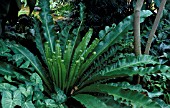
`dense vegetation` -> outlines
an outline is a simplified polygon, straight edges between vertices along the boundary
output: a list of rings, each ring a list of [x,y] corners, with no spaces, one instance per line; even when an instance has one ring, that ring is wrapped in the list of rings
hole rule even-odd
[[[2,108],[12,108],[16,107],[27,108],[98,108],[132,108],[136,107],[149,108],[170,108],[170,84],[169,86],[170,76],[169,74],[170,70],[170,41],[169,36],[170,22],[169,7],[170,3],[168,1],[165,7],[151,46],[150,54],[143,54],[145,49],[149,34],[152,28],[158,10],[161,5],[160,0],[146,0],[140,13],[141,33],[141,50],[142,54],[136,54],[134,40],[134,23],[135,17],[134,13],[137,2],[134,0],[129,1],[119,0],[91,0],[90,2],[87,0],[66,1],[62,0],[37,0],[22,0],[25,6],[28,5],[31,13],[18,15],[19,8],[13,7],[11,2],[5,2],[12,9],[16,9],[15,13],[10,14],[10,9],[6,9],[5,4],[2,8],[7,11],[0,11],[0,25],[2,32],[0,35],[0,95],[1,102],[0,104]],[[20,1],[17,1],[16,6],[21,7]],[[32,12],[35,5],[36,7],[33,13]]]

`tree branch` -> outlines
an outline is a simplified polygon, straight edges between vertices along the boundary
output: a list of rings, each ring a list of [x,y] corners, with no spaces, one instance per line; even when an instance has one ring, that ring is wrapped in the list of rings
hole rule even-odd
[[[150,32],[146,46],[145,50],[145,54],[148,54],[149,56],[149,53],[152,41],[157,28],[161,18],[161,15],[162,13],[167,0],[162,0],[161,4],[160,5],[159,10],[156,16],[154,23],[152,27],[152,30]]]

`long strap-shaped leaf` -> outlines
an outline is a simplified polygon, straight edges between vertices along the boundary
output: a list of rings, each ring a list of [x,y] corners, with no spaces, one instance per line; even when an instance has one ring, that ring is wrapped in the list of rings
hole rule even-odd
[[[60,45],[61,43],[61,48],[63,52],[64,50],[65,52],[67,44],[69,39],[70,39],[71,36],[70,35],[71,29],[73,25],[73,23],[67,26],[62,28],[61,26],[61,33],[58,34],[58,37],[61,42]]]
[[[135,91],[141,92],[145,93],[143,92],[147,93],[148,97],[152,98],[153,97],[157,97],[162,95],[163,93],[160,91],[154,92],[150,92],[145,89],[142,88],[142,85],[137,84],[139,85],[134,85],[130,84],[127,82],[120,82],[116,83],[109,83],[108,85],[119,87],[121,87],[123,89],[129,89]]]
[[[37,72],[41,77],[45,83],[49,90],[50,89],[51,90],[50,84],[47,78],[45,73],[46,73],[42,66],[40,60],[39,62],[38,58],[33,55],[29,50],[24,47],[20,45],[14,45],[9,47],[12,49],[14,49],[18,51],[18,53],[22,54],[26,59],[26,60],[30,61],[31,65],[34,67]]]
[[[73,98],[80,102],[87,108],[112,108],[108,106],[103,102],[96,97],[92,96],[93,95],[83,94],[79,94],[71,97],[73,97]]]
[[[86,50],[88,44],[89,44],[93,31],[94,30],[90,29],[89,30],[83,38],[82,41],[81,41],[76,49],[73,57],[73,62],[72,60],[73,64],[77,59],[78,61],[78,59],[82,53]]]
[[[34,26],[35,32],[35,38],[36,46],[39,51],[41,54],[41,56],[45,63],[47,62],[44,49],[43,47],[42,38],[40,33],[40,29],[38,25],[39,25],[36,19],[34,19],[34,24],[35,22]]]
[[[51,15],[50,14],[50,10],[49,5],[50,5],[48,1],[46,0],[39,0],[39,3],[42,10],[40,14],[40,17],[42,21],[42,25],[43,25],[42,27],[44,31],[44,34],[45,38],[49,43],[50,48],[52,52],[54,51],[55,37],[55,33],[53,27],[54,29],[53,19]]]
[[[109,78],[112,79],[118,77],[132,76],[138,74],[141,76],[148,74],[159,73],[159,72],[163,73],[168,71],[170,68],[169,66],[160,65],[156,65],[158,66],[152,67],[140,68],[136,70],[132,69],[126,68],[119,70],[112,70],[114,71],[110,70],[107,70],[106,74],[105,72],[97,74],[96,75],[91,77],[83,83],[83,85],[86,84],[92,83],[97,81],[109,79]]]
[[[130,68],[136,66],[141,66],[145,64],[158,64],[158,63],[153,56],[146,55],[142,55],[137,57],[133,56],[120,60],[116,63],[104,68],[104,69],[99,72],[93,73],[94,74],[90,73],[87,74],[93,74],[91,75],[92,77],[91,79],[95,80],[92,78],[95,77],[103,75],[110,72],[116,75],[117,73],[121,71],[125,73],[124,74],[126,74],[126,69],[129,70],[126,68]],[[90,78],[87,77],[85,77],[81,79],[81,82],[83,82],[88,79]],[[118,73],[121,75],[122,75],[122,74]],[[116,77],[115,75],[114,77]],[[113,75],[112,76],[113,78]]]
[[[118,87],[102,84],[93,84],[95,85],[91,85],[86,87],[79,91],[79,93],[89,92],[93,92],[106,93],[110,95],[112,95],[116,98],[122,98],[122,100],[130,101],[131,102],[133,106],[140,108],[142,107],[145,108],[161,108],[159,104],[155,102],[154,102],[148,97],[138,92],[130,90],[124,90],[120,87]]]

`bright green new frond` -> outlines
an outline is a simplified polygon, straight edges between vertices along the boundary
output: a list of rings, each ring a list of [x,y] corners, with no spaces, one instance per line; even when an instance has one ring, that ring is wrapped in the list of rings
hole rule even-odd
[[[55,85],[56,86],[62,89],[63,90],[64,90],[66,81],[67,73],[66,67],[65,66],[65,62],[62,58],[62,53],[60,43],[59,39],[58,41],[57,39],[55,47],[56,51],[52,53],[51,54],[51,49],[49,48],[49,44],[47,43],[45,43],[45,51],[48,63],[47,61],[47,63],[50,74]]]
[[[47,59],[47,60],[51,58],[52,57],[52,53],[50,47],[49,48],[49,43],[47,41],[44,45],[45,55]]]
[[[80,4],[80,22],[81,20],[80,24],[78,28],[73,30],[73,33],[75,36],[72,42],[73,46],[73,50],[74,52],[79,44],[80,38],[81,40],[80,33],[80,32],[82,28],[85,16],[85,15],[84,11],[85,7],[81,2]],[[74,62],[77,60],[73,60],[72,62],[74,65],[73,61]],[[73,52],[73,54],[74,54],[74,53]],[[73,59],[74,59],[74,58],[73,57]]]
[[[67,85],[68,86],[67,89],[68,91],[69,88],[68,87],[73,87],[74,84],[77,79],[77,76],[80,68],[81,62],[81,60],[77,60],[71,67],[69,74],[68,82]]]
[[[79,77],[81,77],[87,67],[89,66],[88,64],[91,60],[93,60],[93,59],[89,59],[89,58],[87,58],[89,55],[91,56],[92,55],[96,53],[92,51],[95,49],[96,46],[98,45],[99,42],[99,39],[96,38],[95,40],[93,40],[92,44],[85,51],[81,56],[84,60],[83,64],[81,66],[79,71]],[[90,74],[90,73],[87,73]],[[88,75],[87,75],[88,78]],[[90,54],[92,54],[90,55]],[[84,78],[84,77],[83,78]]]
[[[89,44],[93,31],[94,30],[90,29],[89,30],[83,38],[82,40],[78,45],[78,46],[75,51],[72,62],[74,63],[86,49],[88,44]]]
[[[93,40],[92,44],[86,49],[82,55],[85,59],[87,58],[90,53],[92,53],[95,48],[98,44],[99,43],[99,39],[97,38],[94,39],[96,40]]]
[[[66,48],[64,52],[63,57],[66,68],[67,72],[68,72],[70,68],[70,65],[72,58],[71,59],[72,55],[73,48],[71,44],[71,40],[68,40],[68,45],[67,43]]]

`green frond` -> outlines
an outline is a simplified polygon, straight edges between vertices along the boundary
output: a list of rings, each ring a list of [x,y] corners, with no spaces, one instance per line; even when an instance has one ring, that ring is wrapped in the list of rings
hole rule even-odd
[[[109,58],[113,57],[111,58],[116,59],[114,58],[115,56],[118,52],[118,51],[122,51],[124,49],[120,46],[113,46],[108,49],[110,50],[108,50],[95,60],[94,66],[95,65],[97,67],[101,66],[104,62],[109,60]],[[116,61],[112,61],[114,62]]]
[[[45,38],[49,43],[50,48],[53,53],[55,49],[54,48],[55,40],[55,36],[54,25],[52,16],[50,14],[50,10],[49,5],[50,5],[48,1],[49,0],[39,0],[39,3],[42,10],[41,11],[40,16],[42,23],[42,27],[44,31],[43,34],[44,32],[44,36]]]
[[[87,84],[92,83],[98,81],[107,79],[112,78],[120,77],[131,76],[138,74],[142,76],[147,74],[151,74],[156,73],[161,71],[162,72],[166,72],[169,68],[168,66],[158,65],[151,67],[152,66],[148,67],[144,67],[146,68],[141,67],[137,68],[139,67],[134,68],[136,67],[134,66],[143,66],[143,64],[154,64],[158,62],[155,62],[152,58],[152,56],[151,55],[149,60],[149,56],[144,55],[140,56],[136,57],[138,58],[133,57],[135,58],[127,58],[127,60],[125,59],[119,61],[119,62],[112,65],[108,67],[107,67],[100,71],[93,74],[87,79],[83,80],[85,81],[80,81],[84,83],[82,84]],[[145,56],[148,58],[146,62]]]
[[[52,52],[49,46],[49,44],[50,43],[46,42],[44,44],[45,55],[47,59],[47,60],[51,58],[52,56]]]
[[[42,37],[40,33],[40,29],[37,19],[34,19],[34,23],[35,37],[35,41],[37,49],[38,49],[41,54],[41,56],[45,63],[47,62],[44,49],[42,41]]]
[[[92,96],[93,95],[83,94],[77,94],[79,95],[72,96],[72,97],[81,103],[87,108],[110,108],[112,107],[108,106],[103,102],[96,97]]]
[[[96,52],[100,54],[104,53],[102,52],[108,49],[108,47],[116,43],[117,41],[118,43],[118,40],[122,39],[128,31],[132,29],[133,25],[133,15],[131,15],[127,17],[116,26],[112,31],[108,30],[102,38],[101,42],[99,44],[96,48]],[[141,18],[140,22],[142,23],[146,17],[150,16],[152,14],[151,11],[148,11],[145,10],[141,11]]]
[[[71,67],[69,74],[67,86],[68,86],[67,89],[68,91],[69,87],[73,87],[73,84],[74,86],[76,79],[77,81],[77,76],[80,68],[81,62],[81,60],[77,60]]]
[[[52,53],[51,52],[50,47],[49,49],[48,43],[45,43],[45,50],[48,63],[47,63],[50,74],[51,78],[52,76],[52,81],[54,82],[55,86],[56,86],[62,89],[63,90],[64,90],[66,82],[67,74],[67,70],[65,65],[65,61],[63,60],[61,48],[59,39],[58,41],[57,39],[55,47],[56,51]]]
[[[113,78],[121,77],[130,76],[137,75],[137,74],[141,76],[149,74],[148,75],[150,74],[163,72],[167,72],[169,69],[169,67],[168,66],[158,65],[153,67],[148,67],[144,68],[142,67],[138,69],[133,69],[125,68],[120,70],[110,71],[108,73],[108,70],[105,74],[105,71],[101,72],[98,73],[100,74],[97,74],[91,77],[87,80],[83,83],[86,84],[92,83],[97,81],[106,79],[110,78],[114,79]]]
[[[100,40],[104,40],[103,39],[107,34],[108,33],[109,33],[115,28],[113,27],[106,26],[104,30],[102,30],[99,32],[99,36]],[[115,24],[115,26],[116,26],[116,25]]]
[[[92,52],[91,56],[85,61],[86,62],[82,64],[81,69],[80,75],[82,75],[89,66],[90,63],[94,61],[96,56],[96,52]]]
[[[61,47],[63,53],[66,49],[67,44],[69,39],[70,39],[71,35],[70,36],[71,29],[73,25],[74,24],[71,24],[63,28],[61,28],[61,32],[59,34],[58,32],[58,37],[61,42]]]
[[[72,58],[71,59],[72,55],[73,47],[71,43],[71,40],[68,40],[68,44],[67,42],[66,48],[64,52],[63,57],[66,68],[67,72],[69,72],[70,66],[70,65]]]
[[[130,90],[124,90],[120,87],[118,87],[102,84],[93,84],[95,85],[91,85],[84,88],[78,91],[78,93],[92,92],[93,93],[97,92],[100,93],[108,93],[106,94],[114,96],[114,99],[118,99],[121,98],[123,100],[130,101],[133,106],[133,107],[137,107],[152,108],[161,108],[159,104],[153,101],[148,97],[138,92]]]
[[[54,58],[52,55],[52,60],[54,64],[55,65],[51,65],[53,66],[49,68],[54,68],[53,73],[53,74],[59,76],[54,78],[58,79],[58,82],[55,83],[58,83],[58,87],[63,88],[61,86],[63,85],[61,84],[65,82],[62,82],[62,66],[61,68],[62,54],[60,45],[60,41],[58,39],[56,42],[56,47],[55,45],[56,49],[56,52],[54,52]],[[64,70],[63,73],[65,73]]]
[[[88,44],[89,44],[93,31],[94,30],[90,29],[89,30],[83,38],[81,42],[79,43],[77,48],[75,50],[72,62],[74,63],[81,55],[86,49]]]
[[[121,87],[123,89],[127,89],[140,92],[140,93],[144,92],[142,93],[147,93],[148,97],[153,98],[153,97],[157,97],[159,94],[159,96],[163,94],[161,91],[154,92],[150,92],[145,89],[142,88],[142,85],[138,84],[137,85],[133,85],[127,82],[120,82],[116,83],[109,83],[108,85],[114,86],[117,87]]]
[[[83,74],[83,73],[87,67],[88,65],[87,64],[92,60],[94,59],[92,59],[86,58],[91,54],[92,55],[96,53],[94,52],[93,51],[98,44],[99,43],[99,39],[95,38],[97,39],[93,40],[92,44],[89,46],[81,56],[84,60],[85,59],[83,63],[80,68],[79,72],[78,76],[79,75],[80,78]],[[89,73],[88,72],[88,74],[89,74]],[[88,75],[87,76],[88,78]],[[83,76],[83,78],[84,78],[84,77]]]
[[[86,7],[85,6],[84,4],[80,2],[79,4],[80,6],[80,21],[84,21],[85,17],[85,13],[84,12],[86,11],[84,11]]]
[[[83,56],[86,60],[87,58],[93,51],[98,44],[99,43],[99,39],[97,38],[94,39],[96,40],[93,40],[92,44],[87,48],[81,56]]]
[[[73,30],[73,33],[75,36],[72,42],[73,44],[73,50],[74,52],[77,47],[79,43],[81,37],[80,36],[80,32],[82,28],[84,21],[85,15],[84,11],[85,7],[84,4],[80,3],[79,6],[80,4],[80,23],[78,28]]]

